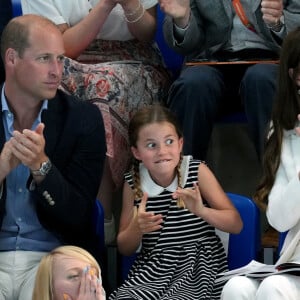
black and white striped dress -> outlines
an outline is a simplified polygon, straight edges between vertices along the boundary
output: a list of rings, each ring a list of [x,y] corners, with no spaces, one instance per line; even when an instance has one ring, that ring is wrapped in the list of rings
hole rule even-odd
[[[142,190],[150,193],[145,210],[163,214],[164,222],[160,230],[144,235],[142,242],[142,249],[129,273],[127,280],[111,295],[109,299],[144,299],[158,300],[162,299],[183,300],[187,299],[196,300],[219,300],[223,284],[214,282],[218,274],[227,270],[227,263],[225,251],[221,241],[215,233],[215,228],[202,219],[185,209],[177,207],[177,201],[171,198],[171,194],[177,189],[177,177],[168,188],[162,188],[152,181],[147,171],[141,165],[140,169]],[[189,156],[185,156],[181,165],[184,187],[188,188],[193,186],[193,182],[197,181],[198,167],[201,162],[194,160]],[[132,174],[126,174],[126,179],[132,187]]]

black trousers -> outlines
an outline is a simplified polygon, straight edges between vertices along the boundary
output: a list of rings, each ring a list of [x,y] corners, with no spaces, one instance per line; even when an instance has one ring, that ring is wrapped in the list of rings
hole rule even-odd
[[[234,107],[240,106],[245,111],[252,139],[259,158],[261,158],[267,128],[270,120],[276,85],[276,81],[278,69],[278,65],[274,64],[257,64],[253,65],[239,65],[219,67],[215,67],[204,65],[186,67],[175,81],[170,90],[168,101],[168,105],[172,111],[176,114],[183,129],[184,143],[184,154],[189,154],[194,156],[194,158],[205,160],[213,127],[219,116],[220,112],[229,111]],[[240,103],[237,103],[237,98]]]

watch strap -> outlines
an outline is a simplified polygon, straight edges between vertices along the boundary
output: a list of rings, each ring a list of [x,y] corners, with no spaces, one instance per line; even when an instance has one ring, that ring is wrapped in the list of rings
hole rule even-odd
[[[40,168],[36,170],[30,170],[32,175],[37,176],[44,176],[48,174],[52,166],[52,164],[50,160],[48,158],[48,160],[42,163]]]

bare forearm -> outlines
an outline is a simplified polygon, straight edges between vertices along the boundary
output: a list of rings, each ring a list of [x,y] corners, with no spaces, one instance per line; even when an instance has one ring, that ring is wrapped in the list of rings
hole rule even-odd
[[[113,8],[113,6],[105,3],[104,1],[100,1],[98,5],[93,8],[87,16],[74,26],[69,28],[63,32],[63,36],[65,47],[65,54],[67,57],[74,58],[78,57],[90,44],[94,40],[101,29],[107,18]]]
[[[127,22],[127,25],[130,31],[134,37],[140,41],[145,42],[152,42],[154,39],[156,27],[156,23],[155,18],[148,10],[146,10],[141,18],[136,22],[132,22],[134,23]]]
[[[156,27],[156,6],[150,8],[146,10],[143,5],[142,0],[128,0],[119,2],[122,7],[124,11],[124,16],[129,30],[134,37],[140,41],[149,42],[153,41],[155,33]]]
[[[204,207],[198,215],[210,224],[220,230],[231,233],[238,233],[241,231],[242,227],[242,223],[240,218],[237,212],[233,210],[229,209],[219,210],[207,207]]]
[[[133,221],[126,229],[120,231],[117,238],[117,242],[119,251],[124,255],[130,255],[134,253],[138,248],[141,242],[143,234],[141,232],[137,223],[137,222]]]

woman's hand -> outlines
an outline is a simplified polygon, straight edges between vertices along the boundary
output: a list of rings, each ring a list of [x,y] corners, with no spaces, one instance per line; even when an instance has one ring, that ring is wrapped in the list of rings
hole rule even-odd
[[[162,11],[173,18],[176,25],[182,28],[184,28],[188,25],[190,14],[190,0],[159,0],[159,3]]]

